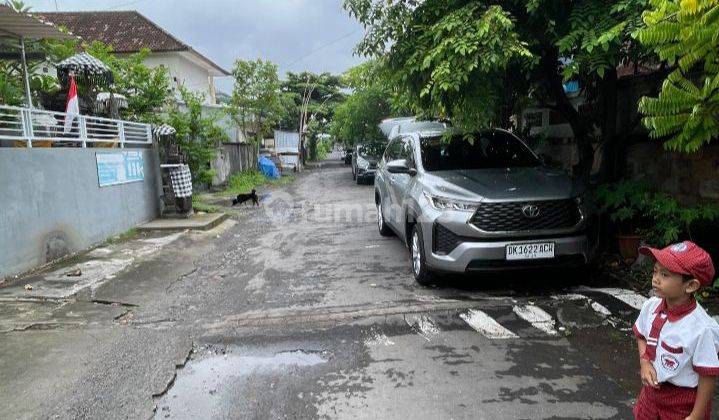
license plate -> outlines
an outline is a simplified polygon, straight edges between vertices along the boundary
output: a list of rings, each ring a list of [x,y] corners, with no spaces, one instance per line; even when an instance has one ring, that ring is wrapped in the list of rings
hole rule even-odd
[[[520,260],[543,259],[550,259],[555,257],[555,243],[532,243],[530,244],[514,244],[506,246],[506,260]]]

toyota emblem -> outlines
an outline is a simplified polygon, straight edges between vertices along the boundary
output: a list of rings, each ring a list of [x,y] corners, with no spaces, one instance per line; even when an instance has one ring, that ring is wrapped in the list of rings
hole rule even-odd
[[[522,207],[522,211],[523,215],[527,218],[531,218],[532,219],[538,217],[540,213],[540,208],[536,205],[529,204]]]

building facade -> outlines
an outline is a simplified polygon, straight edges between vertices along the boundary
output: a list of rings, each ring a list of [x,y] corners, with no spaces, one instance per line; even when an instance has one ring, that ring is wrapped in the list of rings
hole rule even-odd
[[[144,63],[151,67],[166,66],[175,87],[183,86],[191,91],[204,94],[206,105],[216,105],[217,101],[214,78],[230,76],[229,72],[172,35],[136,11],[91,11],[89,12],[43,12],[38,14],[42,19],[64,27],[88,42],[99,41],[111,46],[116,54],[123,55],[135,53],[145,48],[151,51]]]

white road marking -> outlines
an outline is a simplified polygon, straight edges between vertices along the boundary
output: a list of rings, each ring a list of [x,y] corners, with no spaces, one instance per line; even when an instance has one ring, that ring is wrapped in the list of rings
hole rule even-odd
[[[471,309],[466,313],[459,314],[460,316],[468,325],[481,334],[490,339],[504,339],[519,338],[516,334],[504,327],[488,315],[480,310]]]
[[[590,300],[591,304],[590,305],[595,311],[596,312],[603,316],[608,317],[612,316],[611,312],[604,306],[597,302]]]
[[[370,337],[364,341],[365,345],[370,346],[377,346],[381,345],[386,346],[391,346],[396,344],[388,338],[385,334],[373,328],[371,332]]]
[[[608,317],[612,316],[611,312],[604,306],[590,298],[584,295],[576,293],[567,293],[569,294],[551,295],[552,299],[559,300],[584,300],[588,302],[593,310],[598,313],[604,317]]]
[[[566,294],[552,295],[551,298],[557,300],[583,300],[588,299],[587,297],[581,294],[573,293],[568,293]]]
[[[435,324],[431,318],[426,315],[416,316],[416,315],[406,320],[407,324],[419,335],[428,341],[431,341],[432,338],[440,333],[439,327]]]
[[[618,288],[593,288],[583,287],[579,290],[598,292],[612,296],[619,300],[640,311],[647,298],[631,290]]]
[[[558,331],[554,330],[555,322],[551,315],[535,305],[525,305],[521,306],[514,306],[513,310],[519,317],[532,324],[534,327],[543,331],[550,335],[556,335]]]

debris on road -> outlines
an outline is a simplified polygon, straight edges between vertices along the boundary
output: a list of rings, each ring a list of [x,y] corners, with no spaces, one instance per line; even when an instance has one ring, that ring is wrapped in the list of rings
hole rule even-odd
[[[76,268],[78,269],[71,270],[65,273],[65,276],[70,277],[78,277],[82,275],[82,272],[80,268]]]
[[[25,283],[24,288],[27,291],[31,291],[33,290],[33,286],[30,284],[26,284]]]

